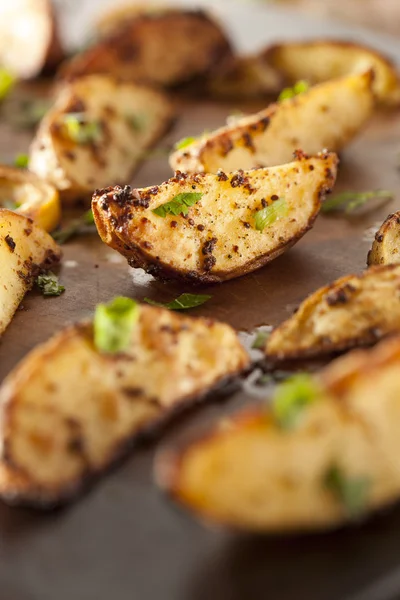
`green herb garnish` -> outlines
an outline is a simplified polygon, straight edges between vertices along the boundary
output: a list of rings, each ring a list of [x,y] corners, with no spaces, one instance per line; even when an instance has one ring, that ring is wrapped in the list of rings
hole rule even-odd
[[[167,303],[163,303],[157,302],[148,298],[145,298],[144,301],[152,305],[172,310],[185,310],[197,307],[203,304],[213,297],[209,295],[207,295],[184,293],[174,300]]]
[[[175,147],[174,145],[175,150],[180,150],[185,148],[193,144],[197,139],[196,137],[191,136],[182,139],[177,142],[176,141]]]
[[[255,213],[254,219],[255,221],[255,227],[258,231],[263,232],[264,228],[272,224],[282,217],[286,216],[288,212],[288,207],[285,199],[282,198],[275,201],[271,204],[262,209]]]
[[[276,421],[281,428],[286,429],[290,429],[295,426],[302,411],[316,400],[319,394],[319,389],[311,375],[303,373],[292,376],[285,381],[276,388],[273,399],[272,410]]]
[[[16,80],[14,76],[10,72],[3,68],[0,68],[0,100],[3,100],[10,92],[14,86]]]
[[[118,297],[107,304],[100,304],[96,307],[93,325],[94,329],[94,342],[97,349],[102,352],[109,353],[116,353],[125,351],[129,346],[133,329],[138,320],[139,314],[139,306],[134,300],[124,297]]]
[[[66,136],[72,141],[78,144],[88,144],[95,143],[101,140],[102,136],[102,128],[100,123],[96,121],[88,121],[86,115],[83,113],[71,113],[64,115],[62,122]]]
[[[58,278],[53,272],[49,272],[38,276],[36,280],[36,284],[40,289],[44,296],[59,296],[65,291],[65,287],[59,284]]]
[[[153,213],[161,217],[165,218],[169,214],[177,216],[181,214],[185,215],[188,213],[188,209],[195,204],[202,198],[203,194],[201,193],[181,193],[176,196],[170,201],[161,205],[155,209],[152,210]]]
[[[29,160],[29,156],[26,154],[19,154],[15,157],[14,162],[14,166],[18,168],[26,169],[28,166]]]
[[[365,205],[368,201],[381,198],[387,200],[392,200],[394,196],[392,192],[384,190],[374,190],[376,191],[360,192],[346,191],[338,194],[327,200],[322,205],[321,212],[326,213],[333,211],[340,210],[348,214]]]
[[[71,221],[67,226],[61,229],[55,231],[51,234],[53,238],[60,246],[72,238],[85,233],[89,232],[93,232],[95,229],[91,227],[94,223],[94,218],[93,213],[91,209],[90,209],[80,217]]]
[[[353,518],[359,516],[365,509],[368,497],[368,494],[371,482],[369,478],[361,476],[359,477],[349,477],[345,475],[342,469],[334,464],[328,471],[325,476],[323,482],[325,486],[336,498],[343,506],[348,514]]]
[[[269,337],[272,333],[269,331],[264,331],[260,330],[262,331],[258,331],[256,336],[252,345],[252,349],[257,349],[262,350],[265,348],[266,342]]]
[[[291,87],[284,88],[281,92],[278,98],[278,101],[294,98],[294,97],[299,95],[308,91],[310,86],[308,82],[304,80],[300,80]]]
[[[3,208],[14,211],[18,209],[21,205],[20,203],[10,199],[6,199],[0,203]]]
[[[126,116],[126,120],[129,126],[133,131],[137,132],[141,132],[145,130],[147,126],[148,122],[148,115],[143,113],[141,114],[136,114],[128,115]]]

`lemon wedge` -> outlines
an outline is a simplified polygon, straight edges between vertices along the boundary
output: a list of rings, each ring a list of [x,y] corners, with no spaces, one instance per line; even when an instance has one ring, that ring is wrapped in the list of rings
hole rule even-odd
[[[0,207],[7,208],[25,216],[33,219],[38,226],[49,232],[55,229],[59,223],[61,215],[61,208],[58,191],[48,182],[39,178],[34,174],[24,170],[2,165],[0,167]]]

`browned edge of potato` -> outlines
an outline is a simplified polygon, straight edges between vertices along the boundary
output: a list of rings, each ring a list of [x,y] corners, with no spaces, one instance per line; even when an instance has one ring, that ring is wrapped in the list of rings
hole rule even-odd
[[[67,502],[115,464],[139,437],[154,430],[173,414],[236,377],[248,367],[249,359],[231,326],[204,318],[191,318],[165,310],[144,305],[139,308],[139,320],[133,328],[129,348],[117,354],[100,353],[94,345],[92,324],[83,323],[64,329],[45,343],[36,347],[8,376],[0,388],[1,436],[0,477],[0,497],[9,503],[48,508]]]
[[[30,218],[4,208],[0,208],[0,337],[12,320],[13,316],[26,293],[32,288],[35,279],[42,270],[48,270],[58,263],[61,257],[61,251],[51,236],[35,224]]]
[[[52,72],[62,60],[65,55],[60,38],[56,12],[51,0],[25,0],[14,5],[13,1],[4,1],[0,7],[0,17],[2,24],[2,33],[0,41],[0,63],[19,79],[32,79],[43,73]]]
[[[323,149],[336,152],[348,144],[360,131],[372,115],[375,105],[375,98],[372,90],[373,72],[369,71],[359,74],[348,76],[317,85],[297,96],[271,105],[259,113],[238,119],[234,124],[223,127],[203,136],[186,147],[173,152],[170,157],[170,164],[173,169],[188,172],[217,172],[219,168],[229,171],[282,164],[290,161],[293,151],[299,148],[309,154],[315,154]]]
[[[340,278],[329,285],[321,288],[308,297],[300,306],[295,314],[276,328],[266,342],[265,353],[268,359],[273,361],[292,360],[322,356],[344,351],[357,346],[371,345],[386,335],[400,330],[400,305],[399,301],[400,279],[400,265],[386,265],[371,268],[360,275],[350,275]]]
[[[368,254],[367,261],[368,266],[376,265],[395,264],[400,263],[400,211],[389,215],[385,220],[377,232],[371,248]]]
[[[358,43],[333,39],[316,39],[308,41],[299,41],[277,43],[265,49],[261,54],[262,59],[268,63],[271,68],[275,69],[285,78],[288,85],[292,85],[299,80],[306,80],[313,85],[338,77],[357,73],[369,69],[373,69],[375,75],[372,87],[381,106],[392,107],[398,106],[400,102],[400,85],[399,74],[394,62],[374,48]]]
[[[365,518],[371,513],[391,505],[400,498],[400,473],[397,462],[400,415],[400,337],[381,341],[374,349],[353,352],[333,362],[319,375],[314,376],[316,395],[310,404],[303,406],[291,428],[284,428],[276,419],[274,408],[254,407],[233,416],[202,436],[176,448],[165,449],[157,455],[155,469],[156,480],[174,499],[202,520],[237,530],[268,533],[293,533],[330,529]],[[348,498],[342,486],[353,486],[353,494],[361,494],[358,507],[350,505],[358,498]]]
[[[176,9],[163,12],[146,12],[125,20],[105,37],[67,63],[59,73],[60,78],[69,80],[95,73],[109,74],[124,80],[148,83],[165,87],[173,87],[204,75],[217,68],[232,57],[231,45],[220,25],[207,13],[201,10],[182,10]]]
[[[294,162],[277,167],[232,173],[186,175],[179,172],[172,179],[156,187],[132,190],[129,186],[97,190],[93,197],[92,207],[96,225],[102,240],[127,258],[132,267],[141,268],[161,279],[181,279],[193,283],[216,283],[241,276],[263,266],[281,254],[299,240],[313,224],[325,195],[331,191],[336,178],[338,160],[336,154],[321,154],[311,158],[298,151]],[[183,194],[197,194],[202,197],[188,209],[188,215],[179,214],[160,216],[153,211]],[[261,231],[256,229],[256,214],[280,199],[285,203],[285,212]]]
[[[58,189],[64,204],[72,204],[81,199],[89,199],[95,188],[128,180],[145,156],[147,150],[155,144],[171,125],[174,117],[174,109],[168,97],[162,92],[146,86],[125,82],[119,82],[111,77],[100,75],[91,75],[66,84],[60,88],[54,105],[41,122],[31,146],[29,158],[29,169],[40,177],[48,180]],[[83,118],[86,124],[80,127],[83,133],[88,132],[88,139],[82,141],[70,137],[66,124],[68,119]]]

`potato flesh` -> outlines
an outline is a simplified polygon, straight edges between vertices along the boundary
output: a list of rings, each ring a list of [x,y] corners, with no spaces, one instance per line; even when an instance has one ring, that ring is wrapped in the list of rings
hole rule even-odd
[[[398,375],[400,363],[400,339],[383,343],[362,357],[349,355],[332,364],[322,376],[324,390],[321,397],[303,411],[296,426],[289,430],[282,430],[276,425],[272,416],[257,409],[248,415],[234,417],[229,428],[222,428],[191,444],[178,456],[160,456],[157,473],[160,482],[180,501],[201,517],[236,528],[272,532],[327,528],[335,526],[350,519],[347,507],[326,487],[325,478],[332,466],[337,466],[346,478],[365,478],[369,483],[366,495],[365,514],[393,502],[400,497],[400,468],[397,460],[400,416],[400,385]],[[339,378],[344,370],[345,378]],[[383,352],[384,360],[379,359]]]
[[[133,437],[147,426],[154,425],[171,411],[192,398],[200,396],[222,380],[239,372],[247,366],[248,358],[234,332],[229,326],[202,319],[191,319],[160,309],[143,306],[140,310],[139,322],[134,328],[129,349],[119,356],[101,354],[93,347],[91,326],[77,326],[60,333],[47,343],[35,349],[7,379],[0,391],[0,402],[3,409],[2,421],[3,455],[0,477],[0,495],[56,503],[69,489],[79,488],[90,473],[96,473],[107,467]],[[25,475],[24,483],[17,483],[20,471]]]
[[[375,265],[400,264],[400,212],[396,212],[396,213],[389,215],[380,228],[377,233],[370,252],[368,254],[368,265]]]
[[[109,184],[127,180],[143,157],[143,153],[163,134],[171,122],[172,110],[168,101],[162,93],[140,86],[119,83],[108,77],[91,76],[65,86],[61,91],[56,103],[42,122],[31,147],[29,165],[30,170],[52,183],[62,192],[64,200],[90,195],[96,187],[103,187]],[[94,143],[77,143],[68,138],[64,131],[64,116],[71,113],[83,114],[90,123],[102,123],[101,139]]]
[[[53,240],[46,232],[34,225],[30,219],[6,209],[0,209],[0,335],[4,332],[27,291],[32,287],[35,275],[41,267],[49,268],[60,259],[61,251]]]
[[[172,168],[190,172],[216,172],[220,168],[229,172],[238,169],[249,169],[261,166],[274,166],[289,162],[295,150],[300,149],[309,154],[315,154],[326,148],[330,151],[339,151],[356,135],[371,116],[374,106],[374,98],[371,88],[372,75],[370,72],[340,79],[316,86],[297,97],[280,102],[255,115],[238,120],[234,125],[221,128],[189,146],[172,154],[169,160]]]
[[[338,280],[330,286],[320,289],[304,301],[295,315],[274,330],[267,341],[266,350],[267,357],[280,359],[299,358],[344,350],[359,345],[370,344],[387,334],[400,329],[400,306],[399,299],[400,277],[400,266],[390,265],[367,270],[362,276],[349,276]]]
[[[271,67],[275,68],[285,76],[290,84],[303,79],[313,84],[321,83],[334,78],[373,69],[375,76],[372,86],[381,104],[398,104],[400,97],[400,90],[398,76],[394,66],[388,59],[371,49],[357,44],[323,41],[306,43],[292,43],[278,44],[265,52],[264,57],[269,63]]]
[[[129,258],[133,248],[142,253],[143,261],[149,264],[161,264],[172,273],[218,281],[231,278],[255,269],[280,254],[304,234],[311,225],[319,210],[321,195],[333,186],[338,158],[334,155],[329,154],[311,158],[304,158],[281,167],[218,175],[206,174],[186,177],[179,175],[157,188],[136,190],[132,193],[144,198],[149,197],[147,208],[113,200],[114,189],[104,194],[101,190],[93,201],[93,209],[99,232],[103,240]],[[151,212],[157,207],[172,200],[176,195],[186,192],[203,194],[200,200],[190,208],[187,217],[170,215],[163,218]],[[271,205],[279,198],[285,198],[287,213],[261,231],[255,229],[255,214],[266,205]],[[216,263],[210,268],[207,262],[211,259]]]

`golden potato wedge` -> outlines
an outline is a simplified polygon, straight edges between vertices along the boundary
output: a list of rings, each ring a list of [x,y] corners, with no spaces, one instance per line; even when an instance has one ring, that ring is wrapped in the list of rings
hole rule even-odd
[[[14,503],[25,503],[45,507],[66,501],[125,453],[133,439],[158,424],[173,412],[200,397],[247,367],[249,360],[233,329],[227,325],[206,319],[185,317],[163,309],[140,306],[138,322],[134,325],[127,351],[116,354],[99,353],[94,344],[92,324],[82,324],[67,328],[29,354],[6,379],[0,390],[1,430],[0,497]]]
[[[400,266],[388,265],[369,269],[359,276],[351,275],[340,278],[331,284],[318,290],[305,300],[294,315],[274,330],[267,340],[265,351],[267,357],[273,360],[288,360],[319,356],[347,350],[352,347],[372,344],[387,334],[400,330],[400,305],[399,301],[400,279]]]
[[[323,154],[310,158],[298,153],[298,159],[290,164],[268,169],[258,169],[248,172],[240,171],[227,175],[221,171],[217,174],[186,175],[179,172],[171,179],[160,186],[132,191],[129,186],[98,190],[93,197],[92,206],[96,226],[103,241],[126,257],[131,267],[140,267],[157,277],[182,279],[192,282],[219,282],[243,275],[261,267],[281,254],[299,240],[313,224],[321,205],[321,199],[334,185],[337,168],[337,157],[333,154]],[[267,220],[264,227],[257,221],[264,213]],[[170,210],[160,216],[166,205]]]
[[[380,104],[389,106],[398,105],[400,101],[400,87],[398,73],[394,64],[389,59],[372,48],[359,44],[334,40],[316,40],[303,42],[286,42],[272,46],[262,53],[262,58],[273,68],[277,69],[287,80],[290,85],[303,78],[312,84],[324,82],[335,78],[357,73],[364,72],[369,69],[373,69],[375,75],[372,88]]]
[[[262,55],[253,55],[242,57],[234,57],[224,69],[211,75],[208,82],[208,90],[211,95],[218,98],[222,98],[249,99],[277,95],[282,88],[284,83],[284,79],[280,73],[269,65],[268,61],[264,59]]]
[[[368,254],[367,262],[369,266],[373,265],[400,264],[400,211],[389,215],[385,220],[376,234],[372,247]]]
[[[293,151],[300,147],[306,153],[314,154],[326,148],[331,151],[341,150],[360,130],[372,113],[374,105],[374,96],[371,88],[372,72],[351,76],[321,84],[298,96],[280,102],[255,115],[247,116],[230,126],[224,127],[203,137],[184,148],[173,153],[170,158],[170,167],[187,172],[215,172],[220,168],[227,171],[265,166],[273,166],[290,161]]]
[[[372,350],[352,353],[332,363],[321,376],[309,381],[314,388],[307,404],[300,406],[291,427],[284,427],[277,417],[276,400],[270,409],[257,408],[232,418],[229,426],[221,427],[177,452],[162,453],[156,463],[156,479],[173,497],[200,517],[238,529],[268,532],[283,532],[332,528],[386,506],[400,498],[400,471],[397,459],[400,428],[400,337],[382,342]],[[295,386],[291,402],[298,402]]]
[[[32,220],[22,215],[6,209],[0,208],[0,335],[4,332],[27,291],[33,286],[34,280],[41,270],[48,270],[54,265],[58,263],[61,257],[61,251],[49,234],[34,224]]]
[[[137,81],[167,87],[175,86],[207,74],[232,56],[230,43],[220,26],[204,11],[175,10],[140,13],[136,18],[125,19],[120,26],[112,29],[110,34],[82,53],[75,57],[61,69],[60,78],[69,80],[95,73],[107,74],[128,81]]]
[[[95,188],[127,180],[142,159],[145,151],[158,140],[170,125],[173,115],[170,103],[162,93],[149,88],[127,83],[120,83],[109,77],[101,76],[88,76],[63,87],[54,106],[45,117],[40,125],[30,150],[29,169],[39,176],[51,182],[60,192],[64,203],[73,202],[77,199],[90,197]]]
[[[58,191],[49,183],[37,177],[36,175],[25,170],[4,165],[0,165],[0,207],[5,207],[32,219],[40,227],[48,231],[54,230],[60,222],[61,214],[61,209]]]
[[[1,25],[0,46],[0,64],[20,79],[31,79],[46,71],[53,70],[65,56],[61,44],[56,19],[51,0],[5,0],[0,3],[0,21]]]

